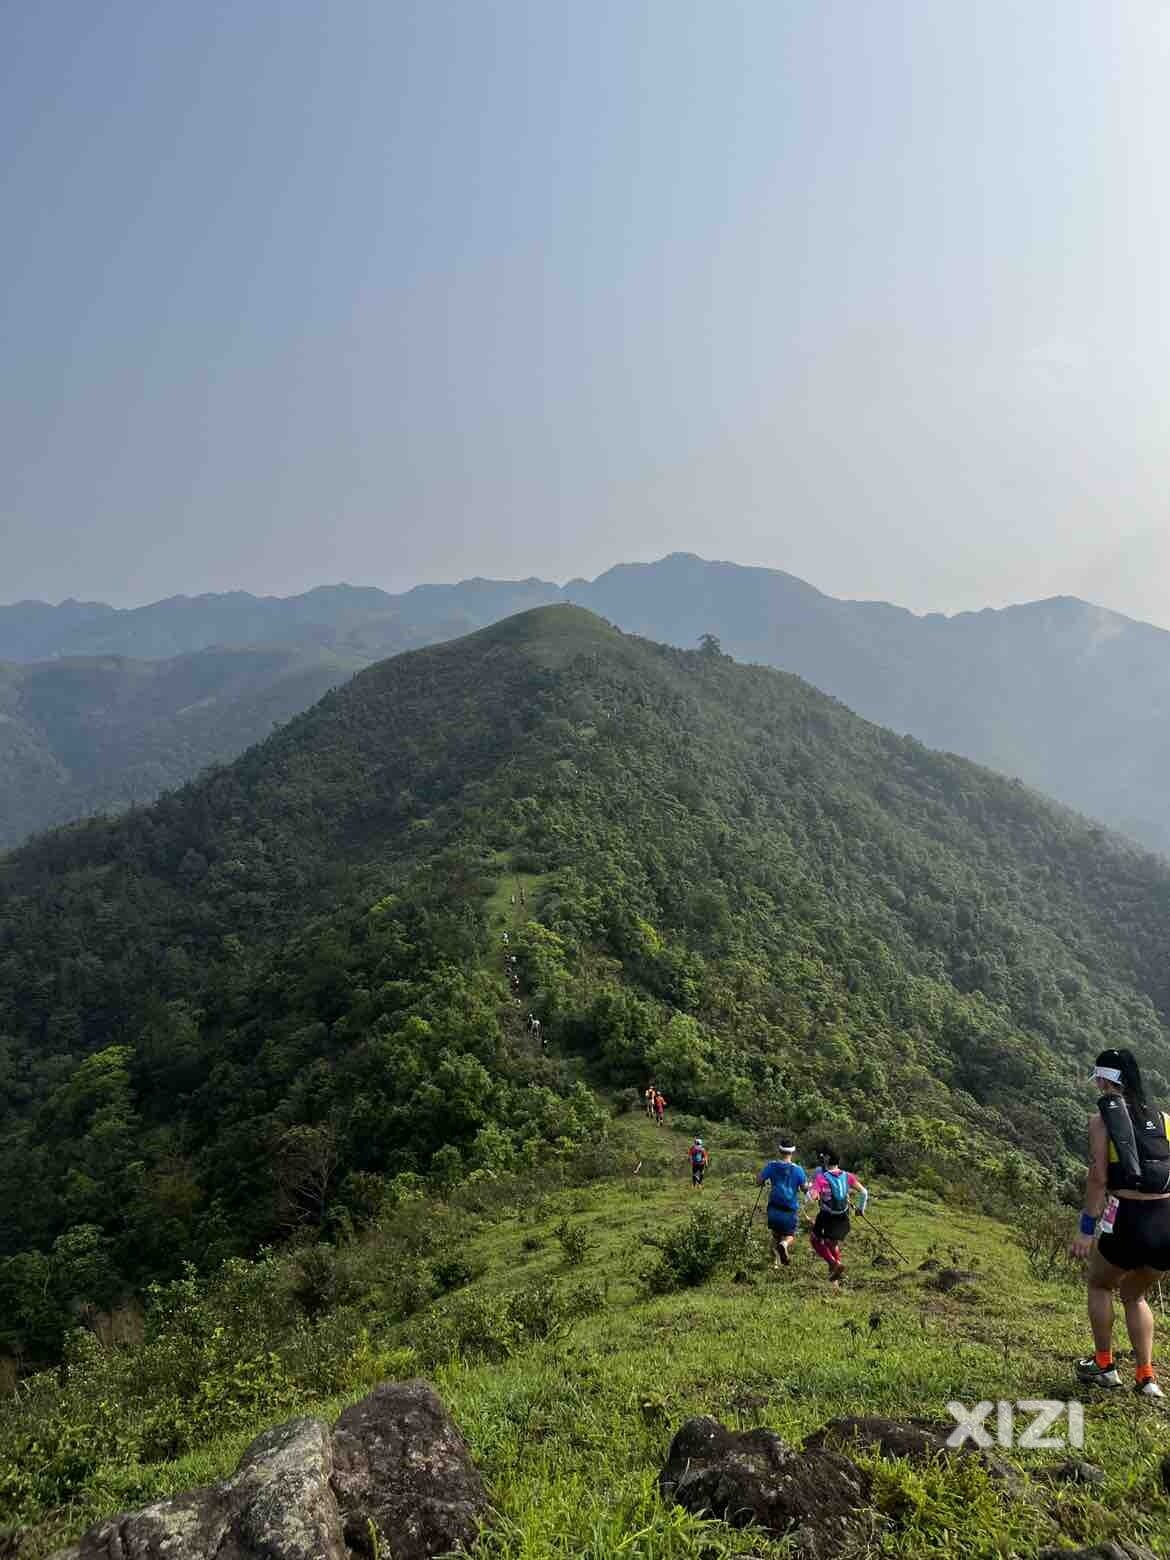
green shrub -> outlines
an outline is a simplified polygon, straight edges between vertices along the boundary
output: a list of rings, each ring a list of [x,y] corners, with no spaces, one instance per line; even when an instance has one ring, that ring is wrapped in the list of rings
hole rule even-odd
[[[459,1255],[450,1255],[432,1264],[432,1271],[436,1285],[441,1293],[464,1287],[478,1276],[479,1269],[466,1258]]]
[[[322,1243],[305,1249],[298,1254],[293,1270],[292,1289],[293,1297],[309,1319],[314,1320],[329,1312],[350,1303],[356,1298],[357,1286],[341,1254],[332,1246]]]
[[[590,1242],[588,1233],[582,1224],[571,1225],[565,1218],[557,1228],[556,1236],[562,1248],[567,1265],[578,1266],[584,1261],[589,1249]]]
[[[605,1296],[595,1285],[582,1285],[568,1291],[542,1278],[520,1290],[502,1294],[473,1293],[459,1296],[445,1307],[428,1312],[419,1322],[412,1340],[418,1360],[427,1369],[454,1359],[499,1361],[532,1344],[563,1338],[580,1318],[602,1308]]]
[[[722,1216],[708,1209],[693,1209],[687,1222],[652,1242],[659,1248],[660,1255],[651,1267],[642,1274],[642,1284],[650,1294],[659,1294],[704,1283],[721,1271],[729,1269],[742,1255],[748,1242],[743,1216]]]
[[[1013,1228],[1014,1239],[1023,1252],[1032,1276],[1043,1281],[1078,1285],[1084,1283],[1084,1268],[1069,1257],[1069,1248],[1074,1221],[1067,1210],[1055,1204],[1036,1201],[1022,1204],[1018,1207]]]

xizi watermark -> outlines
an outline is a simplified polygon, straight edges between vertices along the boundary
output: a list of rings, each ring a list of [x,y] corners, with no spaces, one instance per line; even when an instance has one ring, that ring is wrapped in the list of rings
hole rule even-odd
[[[982,1401],[969,1408],[961,1402],[952,1401],[946,1406],[957,1424],[945,1443],[950,1447],[959,1449],[969,1441],[978,1448],[999,1447],[1005,1449],[1030,1450],[1057,1450],[1069,1447],[1080,1449],[1084,1447],[1084,1408],[1081,1402],[1074,1400],[1001,1400],[997,1402]]]

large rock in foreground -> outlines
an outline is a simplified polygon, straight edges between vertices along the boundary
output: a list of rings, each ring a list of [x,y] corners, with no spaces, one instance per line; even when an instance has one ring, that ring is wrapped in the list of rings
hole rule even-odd
[[[470,1549],[476,1537],[479,1520],[487,1506],[487,1493],[461,1436],[434,1391],[423,1381],[384,1385],[343,1413],[333,1433],[333,1486],[342,1514],[345,1538],[353,1551],[374,1554],[369,1525],[377,1530],[377,1554],[397,1560],[419,1560],[454,1549]]]
[[[797,1453],[775,1433],[765,1429],[734,1433],[709,1417],[688,1419],[676,1434],[658,1480],[661,1494],[694,1514],[717,1518],[739,1528],[755,1523],[779,1535],[798,1532],[798,1553],[810,1557],[832,1556],[878,1518],[869,1508],[870,1478],[846,1457],[833,1451]]]
[[[330,1479],[332,1456],[328,1426],[306,1417],[265,1432],[249,1446],[234,1476],[221,1484],[195,1489],[154,1504],[137,1513],[115,1517],[89,1529],[75,1548],[65,1551],[52,1560],[216,1560],[278,1560],[346,1560],[347,1554]]]
[[[302,1417],[264,1433],[249,1446],[233,1476],[220,1484],[198,1488],[92,1526],[72,1549],[59,1552],[52,1560],[349,1560],[354,1553],[389,1560],[419,1560],[470,1548],[487,1509],[487,1493],[463,1440],[434,1391],[423,1381],[383,1385],[343,1414],[333,1433],[322,1421]]]

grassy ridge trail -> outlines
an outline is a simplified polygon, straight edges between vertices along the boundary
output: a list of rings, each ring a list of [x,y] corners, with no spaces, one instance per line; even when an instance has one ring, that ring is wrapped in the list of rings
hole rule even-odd
[[[383,1375],[427,1374],[446,1399],[488,1481],[496,1515],[477,1552],[486,1560],[621,1556],[636,1560],[707,1560],[790,1555],[791,1544],[692,1518],[659,1500],[655,1482],[674,1431],[690,1415],[708,1414],[736,1429],[767,1425],[794,1444],[836,1415],[947,1418],[947,1402],[1074,1396],[1072,1360],[1087,1348],[1081,1288],[1035,1280],[1008,1227],[915,1193],[874,1187],[873,1212],[907,1260],[892,1260],[860,1219],[847,1246],[847,1286],[835,1295],[802,1234],[787,1272],[773,1269],[761,1209],[741,1260],[702,1286],[649,1298],[639,1276],[658,1254],[655,1239],[686,1226],[693,1207],[743,1217],[754,1205],[757,1156],[745,1131],[705,1127],[713,1161],[705,1189],[692,1192],[685,1160],[691,1122],[663,1126],[626,1116],[612,1128],[612,1178],[550,1190],[485,1217],[450,1209],[473,1279],[414,1316],[389,1326],[368,1318],[373,1351],[348,1392],[327,1400],[308,1394],[289,1402],[289,1412],[333,1415]],[[1170,1447],[1170,1419],[1126,1392],[1088,1404],[1083,1457],[1106,1471],[1100,1488],[1036,1485],[1034,1497],[1013,1497],[975,1465],[925,1468],[858,1458],[874,1471],[876,1499],[893,1523],[872,1556],[1026,1557],[1054,1544],[1125,1538],[1170,1553],[1170,1512],[1159,1485],[1158,1463]],[[274,1420],[270,1415],[167,1464],[126,1467],[96,1500],[50,1515],[19,1553],[41,1557],[95,1516],[229,1473],[249,1437]],[[458,1314],[499,1315],[516,1294],[542,1295],[591,1292],[594,1301],[547,1339],[488,1359],[471,1349],[439,1357],[419,1343]],[[1035,1475],[1065,1453],[1006,1453],[1019,1470]],[[938,1270],[950,1268],[970,1275],[944,1293]]]
[[[877,1193],[872,1210],[908,1262],[888,1260],[861,1219],[847,1246],[847,1288],[834,1295],[802,1235],[789,1271],[773,1270],[760,1209],[745,1274],[650,1300],[640,1298],[636,1272],[655,1251],[648,1242],[698,1204],[725,1212],[751,1212],[756,1156],[711,1142],[713,1163],[704,1191],[691,1192],[685,1164],[687,1136],[642,1122],[626,1128],[629,1151],[643,1158],[642,1176],[549,1198],[534,1218],[501,1225],[475,1242],[476,1255],[489,1264],[481,1285],[503,1289],[564,1266],[555,1232],[565,1218],[585,1230],[590,1245],[580,1271],[608,1287],[606,1310],[581,1322],[566,1341],[493,1366],[446,1366],[438,1380],[491,1480],[502,1521],[487,1541],[487,1553],[522,1560],[549,1555],[665,1557],[788,1554],[790,1549],[696,1521],[660,1505],[653,1485],[673,1431],[687,1416],[706,1413],[737,1429],[766,1425],[794,1443],[838,1414],[947,1419],[947,1401],[1073,1397],[1072,1359],[1086,1349],[1082,1291],[1070,1284],[1038,1284],[1004,1226],[914,1195]],[[1158,1462],[1170,1446],[1170,1421],[1126,1395],[1088,1405],[1084,1457],[1106,1469],[1103,1489],[1042,1494],[1059,1527],[1005,1496],[976,1469],[927,1471],[874,1462],[882,1499],[899,1524],[878,1552],[893,1555],[1026,1555],[1065,1536],[1078,1541],[1140,1536],[1159,1549],[1170,1545],[1170,1519],[1158,1480]],[[935,1265],[977,1274],[946,1294],[938,1290]],[[1024,1472],[1037,1470],[1061,1454],[1036,1452],[1011,1457]],[[669,1149],[677,1167],[668,1175],[643,1175]]]

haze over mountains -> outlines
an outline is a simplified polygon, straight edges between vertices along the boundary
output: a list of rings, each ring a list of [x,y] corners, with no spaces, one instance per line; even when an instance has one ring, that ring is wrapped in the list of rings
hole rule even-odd
[[[279,723],[304,710],[365,662],[321,649],[259,647],[240,650],[205,650],[154,661],[113,656],[72,657],[26,664],[0,664],[0,846],[12,845],[31,832],[98,811],[119,811],[136,802],[147,801],[212,764],[232,759]]]
[[[391,594],[372,588],[327,586],[293,598],[255,597],[243,592],[169,600],[121,611],[99,603],[25,604],[0,608],[0,661],[51,661],[36,674],[0,671],[0,846],[13,844],[30,831],[88,811],[142,801],[245,747],[363,664],[480,628],[526,608],[566,600],[586,607],[625,630],[687,648],[709,631],[733,657],[795,672],[868,718],[1017,777],[1159,850],[1170,850],[1170,805],[1166,784],[1170,754],[1170,633],[1070,597],[975,613],[919,616],[887,603],[837,600],[786,573],[674,554],[654,564],[618,565],[590,582],[472,580]],[[205,657],[216,646],[216,656],[147,678],[142,668],[70,666],[69,657]],[[261,664],[253,653],[236,669],[232,654],[260,648],[285,652]],[[203,691],[185,696],[193,678]]]

